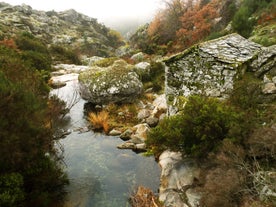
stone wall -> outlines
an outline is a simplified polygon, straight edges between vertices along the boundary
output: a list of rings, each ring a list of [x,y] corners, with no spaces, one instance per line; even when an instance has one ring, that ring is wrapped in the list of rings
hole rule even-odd
[[[264,48],[260,45],[250,41],[237,34],[232,34],[220,38],[199,44],[188,49],[165,60],[166,68],[166,93],[168,104],[172,107],[168,108],[171,113],[175,113],[179,109],[181,101],[179,101],[179,97],[186,97],[192,94],[201,94],[214,97],[220,97],[224,98],[228,96],[231,91],[232,91],[235,79],[243,75],[248,68],[249,63],[257,57],[258,55]]]

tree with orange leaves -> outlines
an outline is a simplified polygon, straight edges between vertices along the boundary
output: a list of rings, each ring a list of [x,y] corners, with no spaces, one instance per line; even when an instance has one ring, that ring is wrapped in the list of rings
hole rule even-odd
[[[12,39],[5,39],[1,41],[0,40],[0,45],[3,45],[11,49],[18,50],[17,46],[14,40]]]
[[[148,34],[151,38],[156,44],[166,44],[170,41],[176,40],[175,39],[176,35],[176,31],[181,28],[181,22],[179,18],[183,15],[188,6],[187,6],[189,2],[192,2],[192,0],[166,0],[168,1],[164,1],[165,5],[165,8],[156,15],[154,19],[149,26],[148,30]]]
[[[176,32],[177,40],[178,38],[177,45],[179,49],[183,49],[188,47],[198,42],[206,37],[210,34],[212,27],[213,26],[215,22],[215,18],[219,16],[217,11],[218,5],[219,2],[217,0],[213,0],[207,4],[202,7],[198,4],[194,6],[184,13],[182,17],[180,18],[182,25],[182,27]]]

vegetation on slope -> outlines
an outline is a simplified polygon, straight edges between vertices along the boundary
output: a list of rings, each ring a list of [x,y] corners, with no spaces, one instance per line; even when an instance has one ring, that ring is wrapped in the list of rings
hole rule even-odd
[[[73,9],[61,12],[49,11],[47,12],[34,10],[29,6],[25,5],[17,6],[12,6],[1,1],[0,6],[0,39],[7,37],[12,37],[26,31],[38,38],[45,43],[54,47],[50,52],[58,62],[57,58],[61,58],[61,62],[65,59],[69,64],[73,57],[73,63],[79,63],[72,55],[74,54],[81,55],[95,56],[94,55],[106,57],[114,55],[115,49],[124,44],[122,37],[119,33],[97,22],[97,19],[89,17],[77,12]],[[60,55],[64,53],[64,57]]]
[[[198,187],[200,191],[204,192],[201,201],[201,206],[211,207],[216,206],[275,206],[275,196],[269,192],[275,192],[276,181],[273,176],[275,175],[276,159],[275,149],[276,145],[275,138],[275,96],[269,99],[261,94],[260,80],[249,73],[236,83],[233,93],[228,101],[221,101],[211,98],[199,96],[190,96],[183,110],[177,115],[165,119],[155,128],[150,131],[147,142],[154,153],[158,154],[167,149],[176,151],[180,151],[186,156],[191,156],[198,159],[201,164],[202,176],[199,181]]]
[[[236,32],[247,38],[251,36],[254,29],[259,27],[259,29],[268,24],[271,25],[275,24],[276,10],[276,0],[243,0],[241,3],[237,1],[227,0],[220,1],[218,0],[200,0],[196,1],[190,0],[169,0],[165,2],[165,8],[157,13],[152,22],[138,29],[136,33],[130,38],[130,43],[134,48],[139,49],[148,54],[158,54],[163,55],[181,51],[201,41],[208,39],[216,38],[232,32]],[[274,37],[265,42],[266,46],[270,45],[275,43],[275,29],[270,36],[271,37],[274,33]],[[268,35],[272,31],[265,30]]]
[[[58,116],[58,111],[55,115],[50,108],[51,102],[48,98],[49,89],[46,84],[46,80],[51,69],[51,60],[46,47],[30,34],[23,34],[14,40],[10,39],[6,39],[0,42],[0,149],[0,206],[6,207],[23,206],[50,206],[53,202],[57,203],[61,199],[64,192],[63,187],[67,182],[66,177],[58,163],[59,157],[54,147],[53,133],[49,123]]]

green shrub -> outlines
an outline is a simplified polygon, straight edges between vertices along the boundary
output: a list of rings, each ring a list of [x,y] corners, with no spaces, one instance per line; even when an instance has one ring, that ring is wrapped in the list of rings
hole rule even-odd
[[[109,57],[111,58],[106,58],[96,61],[93,65],[101,67],[106,67],[110,66],[117,60],[119,59],[116,57]]]
[[[15,173],[9,173],[11,174],[0,175],[0,206],[3,207],[11,207],[18,206],[24,199],[23,180],[23,178],[21,174]]]
[[[258,104],[262,103],[264,99],[261,95],[262,94],[261,89],[261,81],[252,74],[248,73],[246,73],[242,78],[242,79],[236,81],[235,84],[234,89],[231,95],[230,96],[230,100],[231,104],[243,110],[253,109],[258,107]]]
[[[233,18],[232,22],[232,26],[234,30],[235,31],[239,33],[241,35],[246,38],[248,38],[253,30],[254,26],[256,22],[251,16],[251,14],[248,8],[246,7],[241,7],[238,11]]]
[[[22,52],[22,56],[23,60],[24,60],[29,63],[30,66],[40,71],[41,70],[45,70],[50,71],[51,69],[51,60],[48,55],[34,51],[28,50],[29,51],[24,51]]]
[[[21,52],[20,55],[21,55],[21,59],[25,61],[25,65],[29,64],[28,65],[28,67],[32,68],[38,71],[42,75],[40,76],[44,78],[45,82],[50,78],[50,73],[51,69],[52,61],[51,57],[46,45],[42,43],[39,39],[35,38],[32,34],[28,33],[23,33],[17,37],[16,40],[16,45]]]
[[[59,158],[54,148],[54,137],[50,127],[47,127],[47,123],[50,119],[48,110],[48,89],[42,77],[42,73],[32,66],[33,59],[29,59],[22,55],[25,51],[19,51],[13,48],[6,47],[5,45],[0,45],[0,138],[0,198],[0,206],[51,206],[45,204],[51,201],[60,199],[63,192],[63,187],[66,183],[66,178],[57,161]],[[51,156],[44,156],[48,154]]]
[[[275,5],[275,0],[244,0],[241,6],[234,16],[232,20],[232,25],[233,29],[241,35],[247,38],[249,37],[256,23],[256,20],[253,14],[257,14],[260,11],[268,7],[274,3]]]
[[[47,47],[47,46],[40,41],[31,34],[26,32],[25,32],[18,36],[17,36],[16,40],[16,44],[20,50],[27,51],[34,51],[38,53],[48,54],[49,57],[49,53]]]
[[[63,47],[59,45],[52,45],[50,48],[50,52],[53,57],[54,60],[57,61],[62,61],[64,63],[80,65],[81,63],[81,62],[76,52],[70,49]]]
[[[162,63],[160,62],[151,62],[150,65],[151,65],[149,74],[146,74],[141,77],[142,81],[144,84],[144,86],[146,89],[151,87],[152,88],[154,92],[160,92],[163,88],[164,90],[165,74],[165,69]]]
[[[220,141],[227,137],[229,131],[233,125],[237,122],[238,116],[231,107],[225,105],[225,103],[213,98],[202,97],[198,96],[191,96],[188,101],[182,113],[165,119],[155,128],[149,133],[147,143],[157,154],[165,149],[169,149],[177,151],[181,151],[186,154],[200,157],[205,155],[216,148]]]

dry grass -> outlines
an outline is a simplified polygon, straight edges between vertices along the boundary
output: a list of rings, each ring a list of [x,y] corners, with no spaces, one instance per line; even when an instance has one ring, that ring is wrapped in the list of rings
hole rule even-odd
[[[139,123],[137,117],[137,112],[138,114],[137,107],[135,104],[124,104],[120,105],[114,104],[109,104],[106,108],[105,110],[108,111],[109,115],[109,122],[111,126],[111,128],[115,128],[118,129],[131,127]]]
[[[155,97],[153,93],[145,93],[144,96],[144,100],[147,101],[148,101],[152,103],[154,101]]]
[[[139,186],[136,193],[135,194],[131,196],[130,201],[132,207],[163,207],[163,206],[158,200],[158,199],[151,190],[142,186]]]
[[[88,118],[94,129],[95,130],[102,130],[106,133],[110,132],[109,131],[109,113],[106,111],[100,111],[102,112],[95,113],[93,112],[89,113]]]

